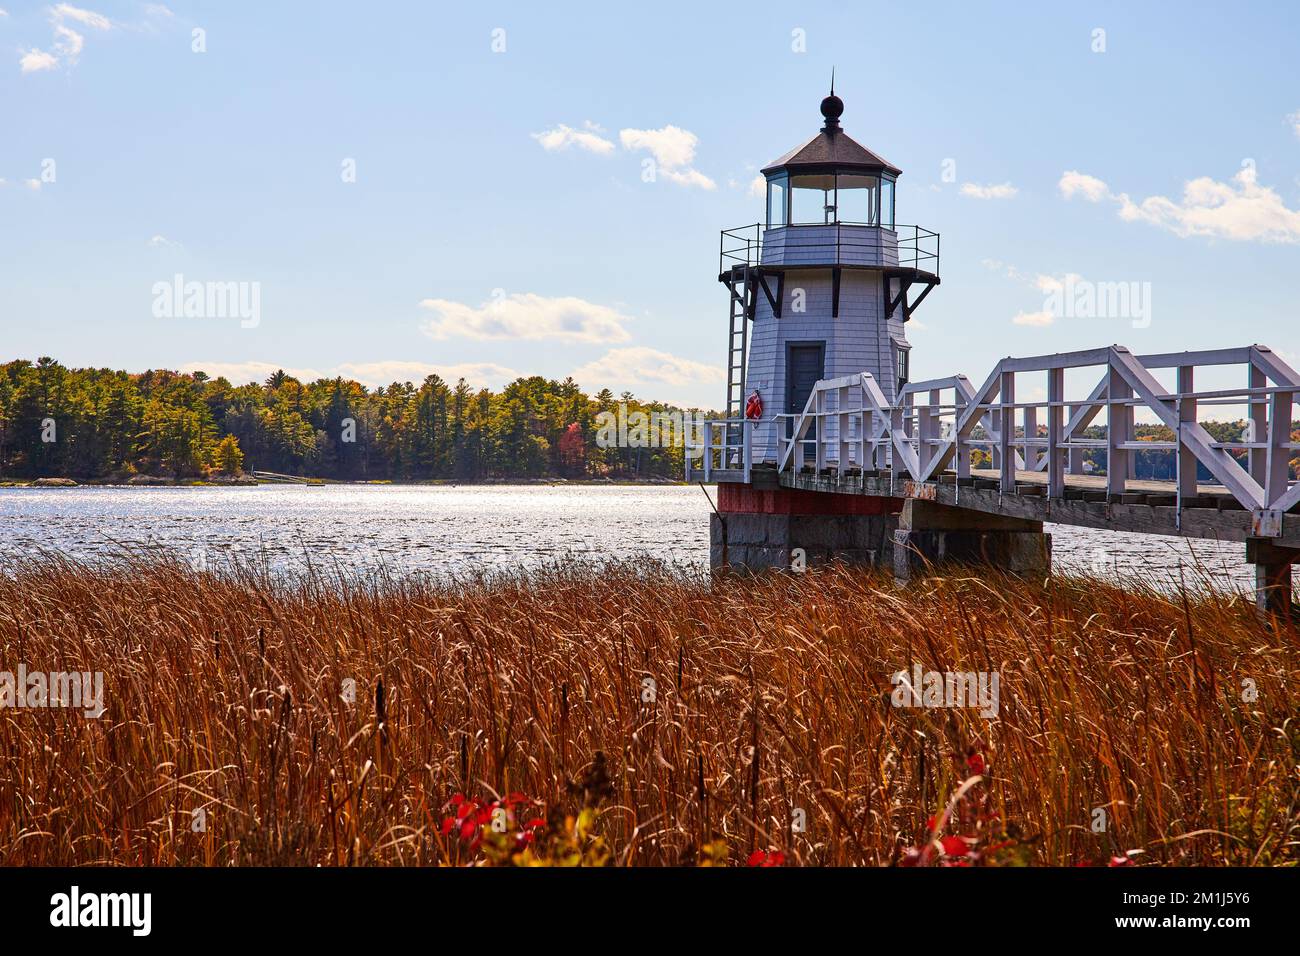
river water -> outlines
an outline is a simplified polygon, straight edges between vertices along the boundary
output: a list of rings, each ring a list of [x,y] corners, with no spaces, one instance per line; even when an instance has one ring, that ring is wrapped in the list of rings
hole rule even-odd
[[[365,485],[265,485],[254,487],[148,487],[0,488],[0,568],[14,557],[48,549],[91,561],[126,549],[173,549],[199,565],[235,559],[265,559],[278,569],[301,569],[307,563],[362,572],[382,565],[395,573],[458,573],[486,567],[515,568],[571,555],[626,558],[646,555],[692,566],[707,566],[709,503],[699,486],[525,485],[428,486]],[[1141,575],[1167,581],[1195,564],[1218,585],[1250,587],[1254,569],[1244,563],[1244,546],[1050,525],[1056,567],[1105,575]]]

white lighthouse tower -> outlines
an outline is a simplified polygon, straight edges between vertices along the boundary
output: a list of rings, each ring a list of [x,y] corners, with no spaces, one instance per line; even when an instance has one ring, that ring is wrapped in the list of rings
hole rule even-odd
[[[801,413],[816,381],[869,371],[892,402],[908,378],[910,361],[906,324],[921,301],[938,283],[938,233],[896,222],[895,195],[899,169],[849,136],[839,126],[845,103],[833,91],[820,103],[824,124],[815,136],[765,167],[767,211],[763,223],[722,232],[720,278],[731,294],[727,416],[735,419],[743,413],[747,397],[757,392],[764,410],[753,436],[753,462],[777,462],[794,420],[779,416]]]

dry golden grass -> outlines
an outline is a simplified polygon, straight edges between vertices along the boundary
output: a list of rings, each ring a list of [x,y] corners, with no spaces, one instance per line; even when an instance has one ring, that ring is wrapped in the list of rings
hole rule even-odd
[[[616,864],[676,865],[725,840],[733,863],[757,849],[780,849],[789,864],[890,865],[926,835],[926,824],[966,775],[964,757],[973,746],[987,758],[986,805],[1026,862],[1067,866],[1141,849],[1137,863],[1294,865],[1299,858],[1297,633],[1267,628],[1239,599],[1174,597],[1065,577],[1028,583],[986,572],[946,575],[900,590],[882,575],[840,569],[719,580],[654,565],[560,566],[527,575],[446,582],[313,576],[286,583],[249,568],[200,575],[176,560],[85,567],[43,557],[0,577],[0,669],[104,671],[107,711],[98,721],[71,710],[0,709],[0,862],[7,864],[437,864],[478,858],[440,829],[449,796],[523,792],[562,818],[582,801],[579,781],[603,752],[613,790],[596,811],[596,825]],[[1001,714],[991,722],[971,710],[893,709],[888,675],[916,661],[928,669],[1000,673]],[[1106,834],[1089,830],[1097,806],[1110,815]],[[195,808],[207,809],[206,832],[190,831]],[[346,678],[357,681],[355,705],[339,696]],[[795,809],[806,812],[806,833],[790,831]],[[1247,678],[1259,691],[1253,703],[1242,699]]]

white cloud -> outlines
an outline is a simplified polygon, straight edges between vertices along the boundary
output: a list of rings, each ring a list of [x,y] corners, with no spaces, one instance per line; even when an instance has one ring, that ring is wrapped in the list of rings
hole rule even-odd
[[[657,130],[641,130],[628,128],[620,131],[620,141],[626,150],[644,149],[650,151],[660,166],[668,168],[687,166],[693,161],[699,137],[689,131],[670,125]]]
[[[647,150],[654,158],[658,172],[671,181],[684,186],[693,186],[708,190],[716,189],[716,183],[710,178],[696,170],[692,166],[699,140],[693,132],[669,125],[656,130],[621,129],[618,137],[625,150]]]
[[[991,199],[996,200],[1013,198],[1018,193],[1018,189],[1008,182],[997,185],[981,185],[976,183],[968,182],[961,185],[961,194],[972,198],[987,200]]]
[[[707,190],[712,190],[716,188],[716,183],[707,176],[692,168],[680,170],[672,169],[666,169],[661,167],[659,173],[678,185],[690,187],[697,187]]]
[[[85,28],[103,31],[109,30],[112,25],[108,18],[94,11],[76,7],[66,3],[60,3],[50,9],[50,22],[53,29],[53,35],[51,52],[33,48],[21,54],[20,69],[23,74],[54,69],[62,65],[74,66],[85,45],[84,35],[66,24],[71,21]]]
[[[150,16],[173,17],[173,12],[166,6],[162,4],[157,4],[149,3],[144,6],[145,13]]]
[[[34,48],[22,54],[19,62],[22,74],[54,69],[58,66],[58,59],[53,54]]]
[[[1067,273],[1059,277],[1041,274],[1035,276],[1032,283],[1040,292],[1047,293],[1063,291],[1068,284],[1083,282],[1083,277],[1076,273]]]
[[[986,258],[981,260],[981,264],[992,271],[1001,273],[1011,280],[1030,287],[1047,296],[1055,292],[1060,293],[1065,290],[1067,283],[1082,281],[1082,277],[1074,272],[1058,276],[1039,273],[1027,274],[1014,265],[997,259]],[[1054,323],[1056,315],[1049,309],[1039,311],[1017,313],[1012,319],[1013,324],[1030,327],[1045,327]]]
[[[158,248],[181,248],[183,244],[169,239],[157,233],[149,239],[148,243],[151,247]]]
[[[767,182],[765,177],[760,174],[755,176],[749,183],[748,192],[749,196],[756,198],[766,198],[766,188]]]
[[[996,259],[986,258],[981,260],[981,264],[992,271],[1001,272],[1008,278],[1017,282],[1026,283],[1037,287],[1038,280],[1045,278],[1041,276],[1031,276],[1023,272],[1013,264],[1007,263]]]
[[[561,123],[552,129],[530,135],[547,151],[560,151],[575,146],[583,150],[601,155],[608,155],[615,150],[615,143],[599,135],[600,127],[587,120],[584,129],[576,129]]]
[[[661,384],[677,387],[718,382],[725,380],[725,372],[720,366],[683,358],[648,347],[639,346],[613,349],[603,356],[576,369],[571,375],[574,379],[591,387],[608,387],[615,391],[622,391],[636,385]]]
[[[1068,283],[1079,283],[1084,278],[1078,273],[1066,273],[1059,276],[1039,273],[1030,275],[1022,271],[1013,264],[1006,263],[1000,260],[986,258],[980,261],[984,266],[992,271],[1001,272],[1008,278],[1033,288],[1045,294],[1063,290]]]
[[[1076,195],[1080,195],[1089,202],[1098,202],[1111,196],[1109,189],[1105,183],[1095,177],[1072,170],[1064,172],[1058,184],[1062,196],[1067,200]]]
[[[1068,200],[1078,193],[1092,203],[1107,199],[1118,204],[1120,218],[1127,222],[1144,222],[1167,230],[1181,237],[1201,236],[1238,241],[1256,241],[1276,243],[1300,242],[1300,210],[1290,209],[1275,191],[1257,183],[1254,167],[1245,167],[1228,184],[1206,176],[1186,182],[1181,202],[1155,195],[1134,203],[1127,193],[1114,193],[1102,180],[1074,171],[1065,172],[1059,184],[1062,195]]]
[[[42,187],[42,183],[41,180],[34,178],[29,178],[24,180],[24,184],[33,191],[40,191]]]
[[[611,343],[626,341],[630,337],[624,325],[631,319],[616,310],[575,297],[546,297],[529,293],[497,297],[477,308],[461,303],[440,299],[423,299],[419,306],[436,314],[423,327],[423,331],[434,339],[462,336],[482,340],[502,339],[545,340],[565,342]]]
[[[487,387],[498,388],[520,377],[521,373],[499,364],[486,362],[445,365],[398,360],[364,363],[346,363],[337,367],[333,374],[353,379],[372,387],[385,386],[395,381],[410,381],[418,384],[430,374],[437,374],[452,386],[463,377],[469,385],[477,388]]]
[[[340,377],[355,380],[370,388],[385,387],[395,382],[412,382],[418,385],[430,374],[437,374],[452,386],[462,377],[473,387],[500,387],[520,376],[514,370],[492,363],[467,363],[456,365],[443,365],[397,360],[365,363],[346,363],[327,369],[304,367],[290,367],[257,361],[235,362],[192,362],[182,365],[179,370],[184,373],[202,371],[212,378],[224,377],[237,386],[252,382],[261,383],[279,369],[304,382]]]
[[[1300,110],[1297,111],[1287,116],[1287,121],[1292,127],[1294,133],[1298,136],[1300,136]]]
[[[94,29],[105,30],[109,29],[111,25],[109,19],[96,12],[71,6],[66,3],[59,3],[52,11],[54,19],[59,20],[66,18],[74,20]]]
[[[61,24],[55,24],[54,29],[55,33],[54,48],[60,58],[71,64],[75,64],[84,47],[85,41],[83,35]]]

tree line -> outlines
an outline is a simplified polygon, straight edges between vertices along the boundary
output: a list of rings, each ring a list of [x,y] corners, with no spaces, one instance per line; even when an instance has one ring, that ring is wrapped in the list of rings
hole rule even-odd
[[[108,369],[68,368],[49,357],[0,364],[0,476],[14,478],[67,477],[82,480],[123,480],[139,473],[180,478],[256,470],[341,480],[480,480],[496,478],[680,478],[683,472],[683,447],[603,447],[597,436],[600,413],[683,414],[682,409],[604,390],[590,397],[570,378],[559,382],[536,376],[521,378],[496,391],[429,375],[421,383],[399,382],[373,389],[341,377],[304,382],[280,370],[260,383],[234,384],[225,378],[163,370],[130,373]]]

